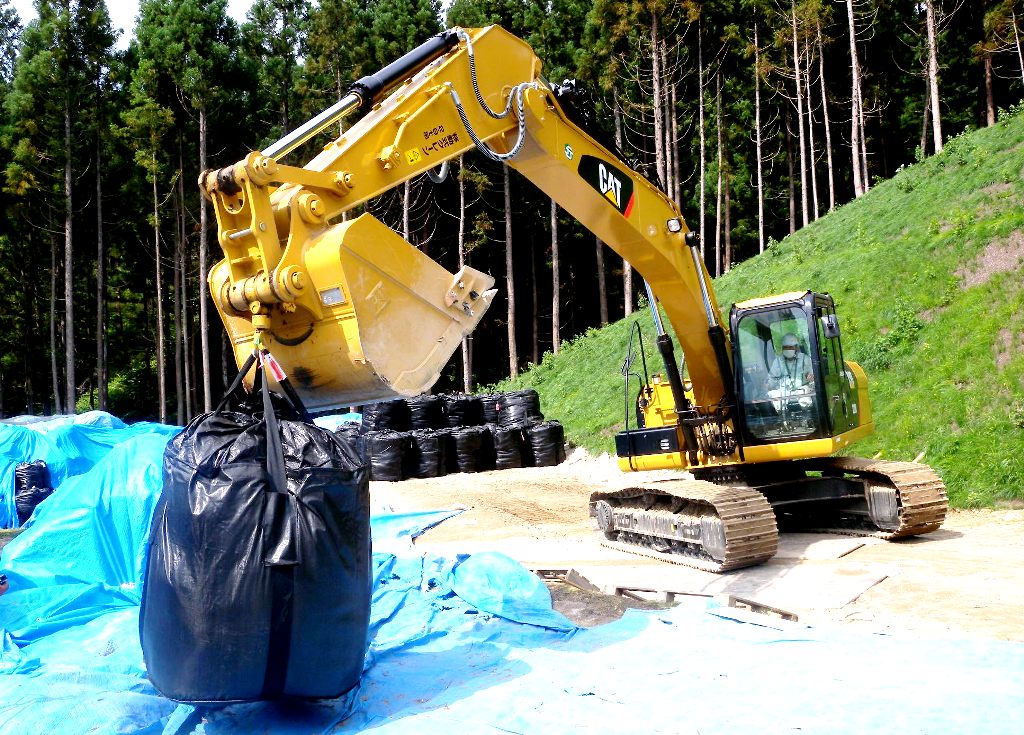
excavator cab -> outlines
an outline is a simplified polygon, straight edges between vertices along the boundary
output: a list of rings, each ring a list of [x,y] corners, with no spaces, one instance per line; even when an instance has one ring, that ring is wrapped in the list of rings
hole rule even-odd
[[[742,442],[745,446],[828,438],[844,433],[858,425],[858,401],[856,379],[843,360],[840,332],[832,298],[827,293],[797,292],[735,304],[730,315],[738,410],[741,416]]]

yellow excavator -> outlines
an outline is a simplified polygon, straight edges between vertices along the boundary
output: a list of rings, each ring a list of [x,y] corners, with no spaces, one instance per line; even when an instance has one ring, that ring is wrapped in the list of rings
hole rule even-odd
[[[873,430],[866,377],[859,365],[845,360],[833,300],[827,293],[799,292],[738,303],[724,322],[698,244],[671,198],[629,166],[590,126],[573,84],[552,85],[541,76],[541,62],[526,43],[498,27],[446,30],[376,73],[359,79],[339,102],[269,147],[225,168],[203,172],[199,185],[215,209],[223,258],[209,273],[209,285],[240,365],[252,354],[254,343],[269,346],[308,408],[321,410],[422,393],[433,384],[456,348],[481,319],[495,294],[493,277],[468,267],[451,274],[368,213],[346,215],[378,195],[474,149],[517,170],[630,263],[644,278],[664,368],[657,374],[642,373],[635,403],[636,422],[615,437],[622,470],[687,469],[693,478],[641,483],[622,491],[593,493],[589,510],[608,545],[716,572],[767,561],[777,551],[778,529],[809,528],[894,538],[933,531],[943,522],[948,505],[942,480],[927,465],[832,456]],[[289,154],[354,112],[361,117],[302,167],[284,163]],[[661,311],[673,327],[688,369],[683,378]]]

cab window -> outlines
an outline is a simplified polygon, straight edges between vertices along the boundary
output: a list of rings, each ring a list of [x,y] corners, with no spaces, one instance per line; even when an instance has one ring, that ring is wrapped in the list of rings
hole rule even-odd
[[[809,437],[819,430],[814,363],[805,312],[797,307],[784,308],[747,314],[739,320],[737,332],[737,367],[740,377],[740,398],[748,429],[755,440],[769,441]]]

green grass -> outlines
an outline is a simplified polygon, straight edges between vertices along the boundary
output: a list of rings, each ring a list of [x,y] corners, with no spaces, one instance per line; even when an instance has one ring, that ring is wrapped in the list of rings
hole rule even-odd
[[[1017,267],[1002,271],[983,264],[983,255],[1015,242],[1018,255],[1024,250],[1024,111],[1004,115],[998,125],[951,139],[942,153],[903,170],[862,197],[825,216],[716,280],[715,286],[725,315],[733,301],[806,288],[831,293],[837,302],[846,357],[861,363],[868,373],[877,433],[857,445],[851,453],[905,461],[920,455],[944,477],[954,507],[987,507],[1024,499],[1024,271],[1016,255],[1002,258]],[[532,387],[540,392],[544,414],[562,421],[572,442],[594,452],[613,451],[613,435],[623,426],[623,383],[620,371],[632,321],[639,318],[649,342],[653,332],[646,310],[600,330],[591,330],[515,379],[494,388]],[[660,361],[648,341],[647,352],[649,369],[660,370]]]

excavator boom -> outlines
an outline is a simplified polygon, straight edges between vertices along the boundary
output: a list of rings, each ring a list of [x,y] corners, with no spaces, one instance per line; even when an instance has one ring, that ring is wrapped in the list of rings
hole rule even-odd
[[[422,259],[396,244],[375,225],[330,224],[332,220],[400,184],[476,147],[519,171],[637,268],[658,295],[686,355],[699,404],[716,404],[728,390],[707,330],[718,325],[718,308],[700,257],[686,243],[687,228],[676,206],[668,197],[569,119],[551,87],[540,77],[541,62],[525,43],[495,25],[484,29],[448,31],[383,71],[376,83],[360,80],[337,106],[280,142],[229,167],[204,173],[200,182],[215,208],[225,259],[210,272],[211,291],[232,339],[239,364],[250,354],[252,336],[259,331],[294,378],[301,395],[315,407],[339,406],[424,390],[489,304],[489,278],[468,268],[463,274],[419,279]],[[283,155],[340,115],[361,107],[369,112],[301,168],[288,165],[267,154]],[[409,339],[415,330],[422,341],[440,345],[427,360],[397,358],[394,352],[413,353]],[[438,317],[430,332],[421,331],[417,312]],[[396,85],[390,95],[376,103],[371,93]],[[378,239],[390,241],[386,252],[374,253]],[[347,344],[345,360],[333,350]],[[404,307],[394,306],[401,291]]]

